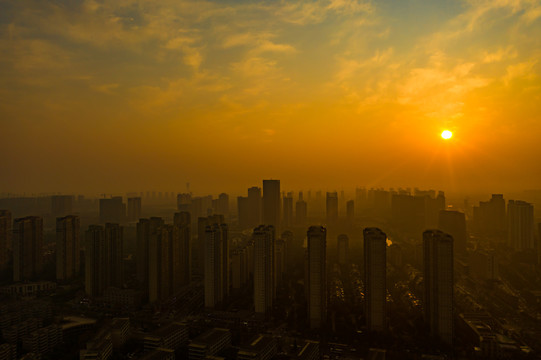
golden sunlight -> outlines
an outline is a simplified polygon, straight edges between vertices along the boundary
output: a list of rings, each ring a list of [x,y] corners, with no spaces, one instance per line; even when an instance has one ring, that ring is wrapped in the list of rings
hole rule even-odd
[[[452,136],[453,135],[451,131],[447,130],[445,130],[441,133],[441,137],[446,140],[450,139]]]

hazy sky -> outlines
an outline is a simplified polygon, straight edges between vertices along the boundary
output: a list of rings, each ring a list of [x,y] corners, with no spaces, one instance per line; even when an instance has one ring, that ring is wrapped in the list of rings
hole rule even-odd
[[[149,190],[183,190],[188,180],[195,192],[240,191],[267,178],[280,178],[284,189],[345,188],[356,186],[421,186],[450,191],[480,189],[541,188],[541,1],[525,0],[453,1],[366,1],[344,0],[298,1],[182,1],[176,0],[62,1],[0,0],[0,192],[117,192]],[[444,142],[439,135],[444,128],[454,131],[453,139]]]

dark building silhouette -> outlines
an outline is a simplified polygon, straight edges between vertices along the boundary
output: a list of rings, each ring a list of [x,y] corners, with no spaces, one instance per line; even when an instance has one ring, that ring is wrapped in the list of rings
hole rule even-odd
[[[327,287],[326,264],[326,228],[319,226],[312,226],[308,229],[307,236],[308,245],[307,252],[307,277],[306,288],[308,307],[308,313],[309,325],[311,329],[321,328],[326,323],[327,315]]]
[[[122,201],[122,197],[118,196],[118,197],[99,199],[99,215],[100,223],[103,224],[108,222],[111,223],[120,223],[124,221],[126,210],[125,204]]]
[[[192,198],[190,193],[181,193],[177,195],[177,209],[180,211],[187,211],[191,213]]]
[[[467,242],[468,236],[467,237],[465,214],[458,211],[454,211],[444,210],[439,212],[439,216],[438,229],[452,236],[454,243],[454,254],[465,254],[467,246]]]
[[[254,229],[253,235],[254,245],[254,304],[256,313],[264,314],[272,308],[275,296],[275,288],[276,284],[275,279],[275,230],[273,226],[262,225]]]
[[[140,288],[147,292],[149,288],[148,282],[149,280],[149,256],[150,250],[149,246],[151,242],[152,237],[156,235],[158,230],[164,223],[163,219],[159,217],[153,217],[149,219],[140,219],[137,224],[137,232],[136,255],[137,279],[140,285]]]
[[[191,277],[191,218],[189,212],[180,212],[174,214],[174,226],[178,228],[179,245],[180,257],[179,259],[180,263],[180,284],[185,285],[189,284]]]
[[[174,295],[180,290],[182,286],[186,285],[190,274],[186,274],[187,268],[186,259],[189,255],[186,251],[186,247],[181,239],[179,227],[171,224],[163,224],[157,229],[156,233],[152,236],[149,245],[149,301],[152,303],[156,301],[163,301]]]
[[[127,199],[127,220],[130,221],[138,221],[141,216],[142,202],[142,201],[141,197],[132,197]]]
[[[69,280],[79,274],[80,270],[80,242],[79,238],[80,230],[80,219],[76,216],[67,216],[56,219],[56,280]]]
[[[287,228],[291,227],[293,224],[293,197],[291,193],[282,198],[283,208],[283,225],[286,229]]]
[[[248,199],[248,197],[238,196],[237,198],[238,220],[239,227],[242,229],[245,229],[250,227],[250,215],[251,217]]]
[[[422,191],[416,188],[413,196],[407,190],[399,189],[399,192],[391,194],[391,219],[394,225],[401,230],[413,233],[417,233],[427,228],[434,228],[438,226],[439,216],[439,212],[445,209],[445,198],[444,193],[440,191],[437,196],[435,190]]]
[[[261,188],[257,187],[250,187],[248,190],[248,208],[251,215],[249,218],[249,227],[253,228],[261,223],[262,217],[262,195]]]
[[[307,221],[307,202],[303,200],[299,199],[296,203],[296,213],[295,211],[296,223],[297,225],[302,226],[306,225]]]
[[[263,223],[265,224],[274,226],[277,231],[280,226],[281,217],[280,194],[280,180],[263,180]]]
[[[191,210],[191,216],[195,218],[200,217],[205,217],[210,216],[214,213],[213,206],[213,200],[211,194],[206,196],[192,197]]]
[[[326,215],[327,223],[333,224],[337,222],[338,216],[338,196],[337,192],[327,192],[326,195]]]
[[[105,226],[91,225],[85,233],[86,246],[85,249],[85,290],[88,295],[96,297],[102,296],[105,290],[110,286],[121,288],[123,284],[123,228],[119,224],[107,223]]]
[[[341,265],[345,265],[349,263],[349,240],[348,236],[344,234],[339,234],[337,240],[338,262]]]
[[[0,271],[5,270],[9,264],[10,254],[12,250],[12,218],[10,210],[0,210]]]
[[[305,249],[303,249],[303,237],[295,237],[292,231],[287,230],[282,233],[280,238],[284,241],[284,246],[286,250],[286,261],[285,270],[287,274],[290,274],[291,270],[293,270],[297,264],[302,264],[304,260],[304,255]]]
[[[203,276],[205,272],[205,258],[206,254],[205,250],[206,238],[206,227],[215,224],[223,224],[225,223],[223,215],[212,215],[207,217],[199,217],[197,225],[198,227],[198,236],[194,244],[195,250],[193,260],[193,271],[195,275],[199,276]]]
[[[237,291],[247,284],[251,274],[253,273],[253,243],[247,243],[246,245],[238,247],[232,251],[231,256],[231,288]]]
[[[478,207],[473,207],[473,214],[474,226],[476,230],[486,235],[498,238],[504,240],[507,229],[505,201],[502,194],[492,194],[491,200],[484,202],[480,202]]]
[[[367,191],[365,188],[356,188],[355,191],[355,201],[356,211],[360,214],[365,212],[368,206]]]
[[[387,245],[386,241],[387,235],[378,228],[365,228],[363,232],[364,244],[365,304],[365,313],[367,321],[367,328],[371,331],[384,331],[386,327],[386,249]]]
[[[275,249],[274,254],[275,283],[277,287],[283,285],[287,271],[287,244],[285,239],[281,237],[281,238],[275,240],[274,249]]]
[[[34,280],[40,275],[43,269],[43,221],[41,217],[35,216],[29,216],[27,217],[15,219],[13,223],[13,281],[19,281]]]
[[[453,291],[454,282],[453,265],[453,237],[438,230],[428,230],[423,233],[424,265],[424,278],[425,296],[424,300],[425,312],[425,320],[432,336],[439,339],[445,343],[452,345],[454,332],[453,305],[454,298]]]
[[[54,217],[62,217],[73,213],[74,196],[70,195],[52,195],[51,198],[51,215]]]
[[[229,198],[228,194],[225,193],[221,193],[216,200],[215,214],[220,214],[224,216],[224,218],[228,218],[229,214]]]
[[[535,249],[534,232],[534,214],[533,205],[523,201],[510,200],[508,203],[508,245],[516,251],[531,250]]]
[[[108,284],[115,287],[121,288],[123,285],[124,264],[123,259],[123,227],[115,223],[105,223],[105,237],[107,256],[109,262],[107,265],[109,279]]]
[[[261,193],[261,189],[257,187],[252,187],[248,189],[248,196],[244,197],[240,196],[237,198],[239,226],[243,229],[253,228],[260,224],[261,220],[262,202]]]
[[[205,227],[205,239],[204,276],[205,307],[213,308],[222,303],[229,293],[229,279],[228,228],[226,224],[214,223]]]
[[[387,218],[390,216],[391,204],[391,193],[383,189],[370,189],[367,194],[367,200],[369,208],[375,216]]]
[[[346,202],[346,215],[349,223],[353,222],[355,215],[355,205],[354,200],[350,200]]]

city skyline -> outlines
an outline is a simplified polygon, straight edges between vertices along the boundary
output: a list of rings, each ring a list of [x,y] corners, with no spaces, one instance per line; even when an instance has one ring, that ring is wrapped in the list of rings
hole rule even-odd
[[[50,0],[0,0],[0,281],[0,360],[221,359],[225,360],[418,359],[541,359],[541,89],[541,0]]]
[[[537,295],[541,285],[541,239],[534,227],[541,228],[539,215],[534,212],[534,204],[495,193],[477,202],[465,199],[462,207],[453,207],[441,190],[357,188],[354,194],[343,192],[281,192],[281,180],[262,179],[259,186],[247,187],[248,197],[231,198],[228,194],[197,196],[187,193],[169,193],[148,202],[135,194],[98,200],[79,196],[54,195],[40,198],[1,198],[0,227],[0,320],[0,359],[40,354],[46,358],[65,359],[115,358],[126,355],[133,358],[198,359],[207,354],[233,360],[258,357],[273,359],[295,359],[306,353],[308,359],[339,358],[363,359],[383,354],[390,359],[417,358],[422,355],[449,358],[539,358],[540,308]],[[294,198],[303,208],[292,214]],[[134,212],[144,217],[134,221]]]

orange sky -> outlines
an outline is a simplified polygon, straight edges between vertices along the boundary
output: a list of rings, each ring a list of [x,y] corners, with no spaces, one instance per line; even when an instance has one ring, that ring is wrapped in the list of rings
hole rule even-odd
[[[345,0],[297,1],[58,1],[10,1],[0,1],[0,142],[1,160],[0,192],[78,192],[91,193],[153,190],[183,190],[187,181],[196,192],[241,191],[265,178],[281,178],[284,189],[346,189],[361,186],[405,186],[442,189],[450,192],[482,190],[498,192],[541,187],[541,61],[541,2],[522,0],[468,1],[367,1]],[[444,142],[439,135],[444,128],[454,131],[453,139]]]

